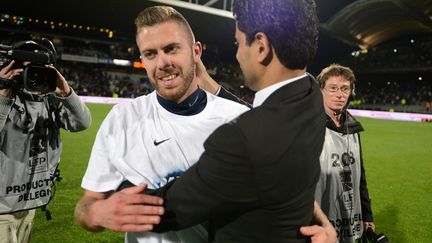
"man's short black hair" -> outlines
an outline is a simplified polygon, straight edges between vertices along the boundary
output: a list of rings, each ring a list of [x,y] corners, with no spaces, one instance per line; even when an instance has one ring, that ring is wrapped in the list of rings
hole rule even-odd
[[[234,16],[237,22],[238,29],[246,34],[247,42],[249,44],[253,42],[256,33],[261,32],[265,33],[275,51],[278,58],[284,66],[290,69],[302,69],[312,62],[316,52],[318,35],[318,27],[319,23],[316,11],[316,5],[314,0],[235,0],[233,3],[233,10]]]

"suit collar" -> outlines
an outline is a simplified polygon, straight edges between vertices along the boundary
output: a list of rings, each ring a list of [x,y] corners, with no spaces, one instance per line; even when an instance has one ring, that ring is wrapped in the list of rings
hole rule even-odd
[[[305,74],[300,76],[283,81],[276,83],[265,88],[257,92],[256,91],[255,97],[253,103],[253,107],[257,107],[263,104],[266,99],[273,93],[277,90],[284,86],[288,84],[296,81],[306,77],[307,75]]]
[[[313,92],[315,90],[319,90],[318,82],[315,79],[311,74],[307,73],[308,74],[299,79],[295,82],[290,83],[283,86],[276,90],[264,101],[262,105],[266,105],[277,104],[283,102],[290,102],[297,99],[302,98]]]

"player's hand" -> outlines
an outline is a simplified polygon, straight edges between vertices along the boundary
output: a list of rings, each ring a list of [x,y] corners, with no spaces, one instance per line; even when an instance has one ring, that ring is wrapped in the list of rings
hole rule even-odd
[[[196,77],[198,84],[199,87],[213,94],[217,94],[216,93],[219,89],[219,85],[207,72],[206,68],[201,59],[200,59],[198,63],[196,65]]]
[[[91,206],[90,217],[93,221],[92,224],[120,232],[146,232],[152,230],[154,225],[160,223],[160,215],[163,215],[164,211],[162,206],[163,202],[161,198],[153,196],[142,194],[146,187],[144,184],[139,186],[131,187],[118,192],[116,192],[106,199],[97,201]]]
[[[324,227],[316,225],[312,225],[314,226],[305,226],[300,228],[300,231],[303,235],[311,237],[311,242],[314,243],[335,243],[337,239],[337,237],[335,229],[330,225]]]

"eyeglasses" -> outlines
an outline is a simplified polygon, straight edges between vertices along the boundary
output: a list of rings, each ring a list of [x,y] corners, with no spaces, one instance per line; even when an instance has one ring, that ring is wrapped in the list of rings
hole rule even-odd
[[[340,90],[343,94],[348,95],[350,94],[351,90],[352,89],[348,86],[345,86],[339,87],[335,85],[329,85],[324,88],[325,90],[331,93],[335,93]]]

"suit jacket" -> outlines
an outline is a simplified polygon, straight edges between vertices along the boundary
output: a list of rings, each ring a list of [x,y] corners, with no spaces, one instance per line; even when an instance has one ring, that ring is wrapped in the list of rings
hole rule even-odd
[[[326,122],[321,93],[319,87],[311,77],[305,77],[280,88],[268,97],[262,105],[243,114],[233,121],[218,128],[209,137],[204,144],[205,150],[197,163],[190,168],[178,179],[151,193],[164,198],[166,211],[160,224],[156,226],[154,231],[160,232],[185,228],[209,220],[209,242],[308,242],[299,232],[299,227],[311,224],[313,208],[315,187],[320,174],[320,165],[319,158],[324,140]]]

